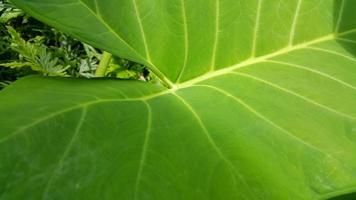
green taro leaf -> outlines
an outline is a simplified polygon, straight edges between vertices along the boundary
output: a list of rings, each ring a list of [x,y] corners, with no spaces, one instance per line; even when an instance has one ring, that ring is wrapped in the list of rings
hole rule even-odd
[[[250,200],[328,199],[356,192],[356,2],[351,0],[63,0],[14,0],[12,1],[34,16],[86,42],[119,56],[147,65],[169,89],[162,86],[136,81],[94,80],[30,77],[21,80],[1,91],[0,99],[0,199],[51,199],[196,200],[200,199],[223,200]]]

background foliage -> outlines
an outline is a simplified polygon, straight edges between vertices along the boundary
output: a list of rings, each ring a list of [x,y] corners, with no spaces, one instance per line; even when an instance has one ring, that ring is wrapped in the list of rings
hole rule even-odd
[[[16,7],[7,0],[0,0],[0,89],[11,82],[21,77],[32,74],[42,74],[48,76],[81,77],[91,78],[95,76],[95,72],[102,57],[102,51],[79,41],[31,17],[20,9]],[[144,66],[122,58],[114,57],[111,61],[105,76],[114,78],[127,79],[153,80],[148,74],[148,70]]]

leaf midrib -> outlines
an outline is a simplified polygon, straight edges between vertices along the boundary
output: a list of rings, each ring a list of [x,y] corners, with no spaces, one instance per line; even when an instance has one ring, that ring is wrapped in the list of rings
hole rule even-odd
[[[69,111],[99,103],[110,102],[137,101],[145,101],[151,99],[156,98],[169,93],[174,94],[178,91],[187,88],[191,87],[203,81],[224,75],[234,73],[234,70],[245,67],[255,64],[263,62],[276,62],[269,59],[281,55],[286,54],[293,51],[302,49],[315,44],[331,40],[336,39],[341,36],[356,32],[356,28],[342,33],[337,33],[318,38],[314,40],[296,45],[289,47],[289,46],[280,50],[267,55],[262,56],[250,59],[229,67],[214,71],[182,83],[176,85],[175,84],[173,88],[164,90],[160,92],[140,97],[140,98],[113,99],[101,99],[93,101],[89,101],[81,104],[52,113],[35,121],[34,122],[22,127],[15,131],[11,134],[4,138],[0,139],[0,144],[15,136],[20,133],[24,130],[47,119],[52,117]],[[346,117],[354,119],[354,117],[338,111],[334,109],[324,105],[316,102],[300,95],[297,96],[304,98],[301,98],[310,102],[314,102],[314,104],[324,108],[335,113],[337,113]],[[330,80],[335,80],[332,76]],[[351,84],[350,86],[354,88]]]
[[[254,50],[253,52],[253,56],[250,58],[234,65],[217,70],[214,70],[215,66],[215,56],[217,48],[218,35],[219,27],[219,1],[216,1],[216,13],[215,36],[212,59],[212,64],[213,70],[210,71],[196,78],[194,78],[184,82],[179,82],[179,81],[175,84],[168,79],[151,61],[148,47],[145,34],[136,2],[135,0],[132,1],[134,5],[135,11],[136,16],[139,24],[141,35],[144,42],[145,52],[146,50],[146,59],[140,54],[130,45],[101,18],[88,7],[82,0],[77,0],[82,4],[88,8],[98,19],[116,35],[131,49],[143,59],[151,66],[148,66],[154,74],[156,74],[166,86],[174,91],[178,89],[187,87],[208,79],[228,73],[238,68],[244,67],[264,61],[277,56],[281,55],[319,43],[325,41],[336,39],[340,36],[356,32],[356,29],[352,29],[344,32],[338,33],[334,33],[312,40],[307,42],[294,45],[293,44],[294,35],[299,12],[301,8],[302,0],[299,0],[297,6],[291,29],[291,34],[289,43],[286,47],[272,53],[265,55],[257,57],[254,56]],[[186,24],[186,15],[184,5],[184,0],[182,0],[182,16],[185,23],[184,31],[185,33],[185,54],[187,54],[187,44],[188,36]],[[255,39],[257,38],[259,23],[259,17],[260,11],[258,11],[257,16],[255,27]],[[185,69],[188,55],[185,55],[184,65],[178,77],[178,81],[180,79]],[[261,2],[259,2],[259,9],[261,9]],[[340,16],[338,20],[340,20]]]
[[[119,35],[119,33],[112,29],[110,25],[106,23],[104,19],[101,17],[100,12],[96,13],[86,4],[82,0],[78,0],[77,2],[87,8],[92,14],[95,17],[111,32],[131,50],[140,58],[146,63],[148,68],[156,75],[167,88],[167,90],[175,91],[182,88],[188,87],[195,84],[208,79],[216,77],[221,75],[226,74],[238,68],[246,67],[250,65],[259,63],[274,57],[297,50],[302,49],[311,45],[330,40],[335,40],[342,36],[356,32],[356,28],[346,31],[339,33],[332,33],[328,35],[306,42],[295,45],[288,44],[286,47],[272,53],[265,55],[255,57],[253,56],[250,58],[239,63],[218,70],[210,71],[195,78],[193,78],[184,82],[178,82],[175,84],[164,75],[149,59],[147,59],[139,53],[125,40]],[[338,32],[339,25],[338,23],[335,31]],[[34,11],[28,11],[32,13]],[[340,22],[340,16],[338,20]],[[255,26],[258,27],[256,23]]]
[[[182,74],[185,70],[188,54],[188,36],[185,6],[184,0],[181,0],[182,12],[183,22],[184,20],[185,53],[184,64],[178,76],[178,80],[175,84],[170,80],[152,63],[146,37],[141,19],[136,0],[132,0],[142,39],[146,54],[146,58],[139,53],[116,32],[110,25],[105,22],[100,13],[96,13],[85,4],[82,0],[77,1],[84,6],[102,23],[127,46],[144,61],[148,64],[148,68],[157,76],[168,89],[174,91],[180,88],[184,88],[205,80],[228,73],[238,68],[249,66],[289,52],[304,48],[311,45],[325,41],[336,39],[340,36],[356,32],[356,29],[352,29],[341,33],[333,33],[307,42],[293,45],[296,25],[303,0],[298,0],[292,25],[289,40],[287,47],[266,55],[255,57],[255,51],[252,52],[252,56],[248,59],[234,65],[217,70],[215,70],[215,59],[218,43],[219,21],[220,14],[219,11],[219,0],[216,1],[216,8],[215,37],[214,41],[211,68],[207,73],[184,82],[179,82]],[[262,5],[262,1],[258,1],[258,8],[255,25],[254,40],[257,39],[259,24],[260,10]],[[339,16],[335,31],[338,31],[339,27],[339,21],[343,17]],[[253,48],[258,44],[254,41]],[[98,9],[97,1],[95,1],[97,9]],[[343,4],[341,8],[343,11]]]
[[[187,81],[180,84],[177,84],[175,89],[183,88],[188,87],[200,82],[229,73],[239,68],[247,67],[251,65],[263,62],[275,57],[282,55],[287,54],[293,51],[300,50],[308,47],[309,46],[323,42],[332,40],[336,40],[338,37],[342,36],[356,32],[356,28],[345,32],[330,34],[304,43],[302,43],[292,46],[288,46],[272,53],[265,55],[249,59],[228,67],[213,71]]]

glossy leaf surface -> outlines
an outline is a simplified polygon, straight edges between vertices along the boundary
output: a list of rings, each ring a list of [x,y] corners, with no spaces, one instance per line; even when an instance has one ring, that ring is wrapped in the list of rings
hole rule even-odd
[[[356,188],[356,19],[354,12],[356,3],[350,0],[263,0],[257,1],[239,0],[75,0],[12,0],[34,16],[82,40],[120,56],[148,65],[152,71],[172,88],[131,81],[50,79],[31,77],[19,81],[1,93],[0,104],[0,186],[3,199],[156,199],[323,199],[353,192]]]

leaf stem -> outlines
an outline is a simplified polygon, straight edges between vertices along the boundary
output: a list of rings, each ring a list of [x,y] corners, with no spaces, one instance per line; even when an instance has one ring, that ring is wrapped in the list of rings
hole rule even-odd
[[[161,81],[163,85],[169,89],[175,88],[175,86],[170,80],[166,78],[164,74],[157,69],[152,63],[147,63],[150,65],[148,66],[147,66],[152,73]]]
[[[104,77],[106,73],[108,67],[112,59],[112,54],[108,53],[109,52],[104,51],[102,57],[102,58],[97,69],[95,73],[95,77]],[[173,83],[164,76],[153,64],[149,63],[148,67],[152,73],[156,75],[160,80],[164,86],[170,89],[175,87]]]
[[[110,63],[112,58],[112,54],[109,53],[104,51],[104,54],[103,52],[102,58],[97,69],[95,73],[95,77],[104,77],[106,73],[108,67]]]

